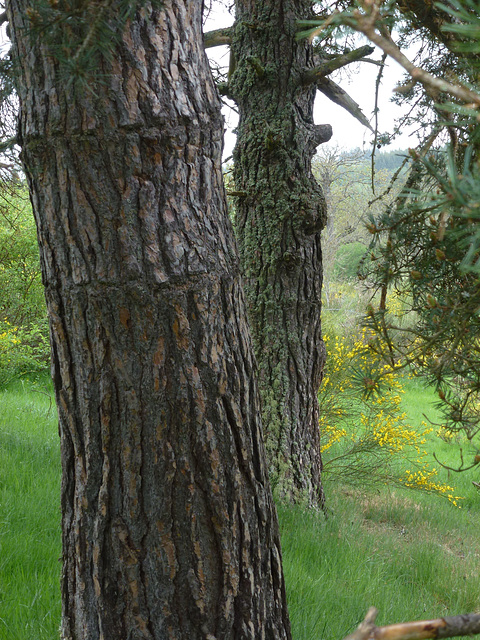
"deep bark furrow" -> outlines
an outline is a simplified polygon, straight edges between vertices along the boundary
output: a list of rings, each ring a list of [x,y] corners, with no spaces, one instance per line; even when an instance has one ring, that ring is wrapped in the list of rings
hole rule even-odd
[[[201,3],[185,0],[165,0],[163,10],[153,11],[147,4],[127,26],[110,67],[103,61],[103,79],[91,94],[76,94],[71,86],[58,84],[57,66],[47,48],[32,44],[22,26],[27,4],[22,0],[11,0],[9,9],[17,59],[24,63],[17,83],[22,112],[19,135],[36,217],[52,339],[53,367],[59,415],[63,464],[62,499],[63,525],[62,638],[70,640],[193,640],[214,637],[223,640],[264,637],[269,640],[290,638],[281,567],[278,559],[279,533],[266,471],[251,341],[246,322],[236,248],[226,210],[221,171],[222,122],[201,39]]]

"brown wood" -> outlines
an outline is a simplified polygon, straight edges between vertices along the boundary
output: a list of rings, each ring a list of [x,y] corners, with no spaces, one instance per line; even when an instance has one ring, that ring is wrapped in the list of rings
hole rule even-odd
[[[36,219],[51,330],[53,371],[59,414],[62,458],[63,600],[62,635],[63,640],[276,639],[290,638],[276,517],[266,472],[256,379],[235,244],[227,215],[220,162],[223,124],[201,37],[201,3],[191,0],[166,0],[157,12],[145,5],[125,29],[110,66],[105,61],[92,91],[79,92],[58,79],[58,65],[44,42],[30,40],[25,0],[9,1],[14,50],[19,69],[20,141]]]
[[[368,611],[364,620],[354,632],[345,638],[345,640],[427,640],[431,638],[444,638],[460,636],[470,636],[480,634],[480,614],[465,614],[429,620],[408,622],[378,627],[374,624],[378,611],[373,607]]]

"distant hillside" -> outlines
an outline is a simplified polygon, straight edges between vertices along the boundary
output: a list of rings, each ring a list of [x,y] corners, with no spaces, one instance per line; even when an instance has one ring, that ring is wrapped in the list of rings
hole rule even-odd
[[[408,150],[397,149],[397,150],[388,151],[376,150],[375,155],[375,166],[376,170],[380,170],[384,169],[394,173],[401,165],[405,158],[408,154]],[[358,153],[366,162],[371,163],[371,152],[369,151],[362,152],[360,149],[359,149],[345,153],[350,156]]]

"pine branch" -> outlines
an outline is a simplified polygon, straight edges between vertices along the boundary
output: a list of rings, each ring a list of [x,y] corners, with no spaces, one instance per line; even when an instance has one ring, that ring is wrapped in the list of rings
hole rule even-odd
[[[374,624],[378,612],[373,606],[368,612],[364,620],[354,632],[343,640],[423,640],[480,634],[480,614],[469,614],[440,618],[432,620],[410,622],[378,627]]]
[[[421,26],[427,29],[433,36],[441,42],[452,52],[456,53],[456,49],[458,45],[458,36],[454,37],[449,31],[448,27],[455,24],[454,20],[446,12],[441,10],[437,5],[420,0],[400,0],[396,4],[401,13],[412,17],[415,27]],[[475,54],[466,53],[467,57],[469,56],[476,57]]]
[[[80,60],[82,55],[88,50],[92,41],[96,36],[98,27],[102,22],[104,18],[104,15],[110,7],[112,0],[105,0],[98,5],[98,11],[96,16],[92,23],[84,40],[82,44],[74,56],[73,61],[76,64]]]
[[[415,82],[419,82],[426,87],[455,97],[469,104],[480,106],[480,95],[461,84],[455,85],[445,80],[433,76],[422,68],[416,66],[406,57],[392,38],[386,26],[381,23],[382,17],[380,13],[380,0],[363,0],[362,5],[366,12],[362,14],[357,9],[354,13],[354,17],[345,19],[344,24],[362,33],[385,53],[398,62],[410,75]]]
[[[231,42],[231,28],[224,28],[220,29],[214,30],[204,33],[204,44],[205,48],[212,48],[218,46],[225,45],[229,45]]]
[[[368,120],[357,103],[338,85],[329,78],[321,78],[317,83],[317,89],[329,98],[329,99],[343,108],[347,111],[363,125],[373,132],[373,129]]]
[[[18,145],[18,141],[16,136],[0,141],[0,153],[2,153],[13,148],[17,143]]]
[[[336,70],[354,62],[358,61],[374,52],[374,48],[370,45],[365,45],[347,53],[335,57],[327,61],[316,67],[305,72],[302,77],[302,84],[307,85],[317,81]]]

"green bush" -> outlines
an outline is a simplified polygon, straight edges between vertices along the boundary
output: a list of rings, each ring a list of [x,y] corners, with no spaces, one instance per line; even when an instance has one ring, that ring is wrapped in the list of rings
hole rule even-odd
[[[353,242],[348,244],[340,246],[336,254],[336,255],[333,267],[333,280],[342,281],[348,281],[355,280],[357,276],[357,273],[361,260],[364,256],[367,249],[361,242]]]
[[[13,379],[30,374],[36,374],[48,368],[49,355],[48,336],[48,327],[40,266],[35,223],[26,189],[16,190],[15,195],[7,197],[3,194],[0,205],[0,289],[2,293],[0,300],[0,387],[4,386]]]

